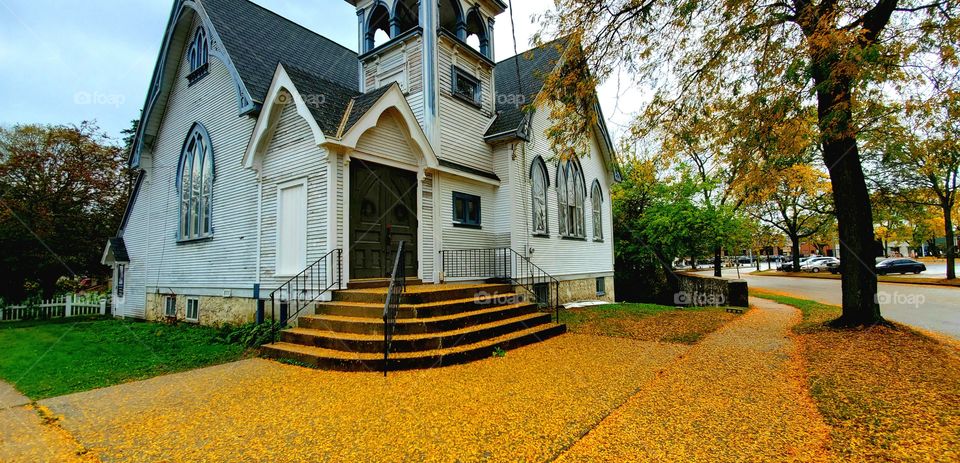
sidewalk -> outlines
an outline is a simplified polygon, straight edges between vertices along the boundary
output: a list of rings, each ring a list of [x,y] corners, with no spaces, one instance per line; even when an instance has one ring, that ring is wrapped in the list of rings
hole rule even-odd
[[[830,459],[825,450],[829,430],[819,415],[808,393],[796,345],[789,336],[789,328],[800,320],[799,312],[793,308],[760,299],[751,299],[756,309],[709,336],[585,436],[560,457],[559,461],[820,461]]]
[[[77,455],[80,449],[67,433],[56,426],[44,423],[42,418],[31,405],[31,401],[7,383],[0,382],[0,442],[0,461],[7,463],[30,462],[63,462],[86,461]]]

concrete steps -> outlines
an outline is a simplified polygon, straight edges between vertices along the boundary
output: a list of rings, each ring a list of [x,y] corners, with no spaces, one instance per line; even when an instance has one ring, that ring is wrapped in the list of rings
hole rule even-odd
[[[495,348],[507,349],[540,341],[566,332],[566,326],[551,323],[551,315],[539,312],[536,305],[517,294],[509,284],[470,284],[420,285],[410,284],[401,302],[391,344],[390,369],[426,368],[466,362],[491,356]],[[279,342],[265,346],[262,351],[265,357],[292,360],[319,368],[353,371],[383,370],[384,328],[382,317],[387,288],[363,284],[358,288],[334,292],[332,302],[316,304],[316,314],[300,316],[297,327],[282,331]]]
[[[460,364],[491,357],[497,348],[508,350],[542,341],[566,332],[566,325],[549,324],[518,331],[479,342],[442,349],[412,352],[391,353],[389,371],[401,370],[431,368]],[[318,368],[343,371],[382,371],[384,367],[383,353],[369,353],[349,352],[282,342],[264,346],[263,355],[269,358],[283,358]]]

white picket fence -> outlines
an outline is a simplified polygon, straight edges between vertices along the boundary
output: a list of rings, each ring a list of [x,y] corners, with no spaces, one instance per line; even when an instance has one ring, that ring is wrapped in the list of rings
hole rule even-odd
[[[80,316],[105,315],[107,307],[108,299],[97,295],[68,295],[44,301],[39,304],[31,305],[13,305],[0,308],[0,321],[16,321],[28,319],[42,319],[65,318]]]

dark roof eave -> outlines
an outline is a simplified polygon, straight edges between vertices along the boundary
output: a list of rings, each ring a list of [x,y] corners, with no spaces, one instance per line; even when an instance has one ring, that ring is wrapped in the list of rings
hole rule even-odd
[[[497,181],[501,181],[500,177],[493,173],[463,165],[458,163],[443,159],[439,159],[439,165],[443,167],[447,167],[455,170],[485,178]]]

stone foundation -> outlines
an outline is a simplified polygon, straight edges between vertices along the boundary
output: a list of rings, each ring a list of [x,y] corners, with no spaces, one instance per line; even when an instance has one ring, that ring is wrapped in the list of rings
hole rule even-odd
[[[583,301],[600,301],[615,302],[615,295],[614,280],[613,276],[605,276],[605,293],[602,297],[597,295],[596,286],[596,278],[591,278],[572,280],[560,280],[559,303],[564,304]]]
[[[256,301],[252,298],[200,296],[195,296],[199,299],[198,324],[206,326],[214,326],[231,325],[236,326],[254,322],[256,315]],[[164,313],[166,294],[147,294],[146,301],[146,319],[152,321],[166,320]],[[187,299],[195,297],[189,295],[176,295],[177,321],[186,322],[186,309]]]

